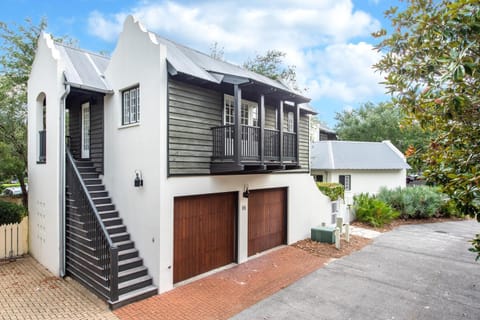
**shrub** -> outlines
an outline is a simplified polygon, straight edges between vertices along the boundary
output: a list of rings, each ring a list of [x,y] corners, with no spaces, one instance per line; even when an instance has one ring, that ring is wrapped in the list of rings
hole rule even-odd
[[[1,201],[0,202],[0,225],[8,224],[12,224],[21,222],[21,221],[26,214],[26,210],[23,206],[12,203]]]
[[[342,197],[343,200],[344,194],[344,188],[342,184],[337,183],[317,182],[317,186],[320,191],[325,195],[329,197],[331,201],[335,201]]]
[[[356,218],[359,221],[364,222],[371,225],[375,227],[382,227],[384,224],[389,223],[394,219],[398,217],[399,213],[393,209],[390,205],[374,197],[373,197],[363,193],[359,195],[354,197],[354,207]]]
[[[416,187],[398,188],[393,190],[381,189],[378,195],[378,198],[387,203],[400,212],[400,216],[405,219],[412,218],[414,219],[447,216],[451,215],[455,212],[455,208],[451,207],[451,203],[447,205],[448,199],[438,188],[426,186],[414,186]]]

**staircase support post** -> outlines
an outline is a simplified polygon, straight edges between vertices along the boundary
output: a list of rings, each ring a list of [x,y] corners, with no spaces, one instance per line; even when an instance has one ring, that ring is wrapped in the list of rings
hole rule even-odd
[[[117,301],[119,297],[118,284],[118,271],[119,273],[118,266],[118,247],[114,246],[110,247],[110,299],[112,302]]]

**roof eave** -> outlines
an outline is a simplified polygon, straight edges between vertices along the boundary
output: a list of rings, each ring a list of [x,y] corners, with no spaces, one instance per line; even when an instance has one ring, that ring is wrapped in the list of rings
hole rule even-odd
[[[73,88],[74,88],[91,91],[106,94],[113,94],[114,92],[114,91],[110,89],[106,89],[94,87],[82,84],[75,83],[67,81],[65,81],[66,86],[67,85],[69,85]]]

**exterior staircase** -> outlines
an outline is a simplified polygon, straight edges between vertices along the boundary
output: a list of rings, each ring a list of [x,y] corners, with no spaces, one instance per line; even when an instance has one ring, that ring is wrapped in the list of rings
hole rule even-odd
[[[67,178],[66,203],[66,274],[80,282],[98,295],[106,299],[112,309],[155,295],[157,291],[139,254],[118,212],[91,161],[85,160],[74,160],[70,157],[83,182],[83,186],[88,192],[87,200],[76,197],[77,190],[72,189],[72,178]],[[93,213],[86,214],[86,202],[93,203],[100,218],[101,224]],[[109,235],[98,236],[99,227]],[[109,248],[115,249],[115,255],[110,254],[112,249],[108,252]],[[112,296],[112,282],[114,282],[115,291]],[[106,245],[106,238],[111,246]]]

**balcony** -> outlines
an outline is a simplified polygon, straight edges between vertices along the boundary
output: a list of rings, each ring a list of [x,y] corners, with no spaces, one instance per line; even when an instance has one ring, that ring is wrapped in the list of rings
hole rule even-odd
[[[262,131],[260,127],[240,125],[241,134],[239,136],[241,140],[237,146],[236,138],[235,125],[226,125],[212,128],[213,144],[213,151],[211,169],[212,173],[220,173],[244,171],[263,171],[280,170],[288,168],[297,168],[298,163],[297,150],[297,133],[285,132],[281,134],[279,130],[265,129]],[[236,150],[239,150],[240,153],[237,158]]]

